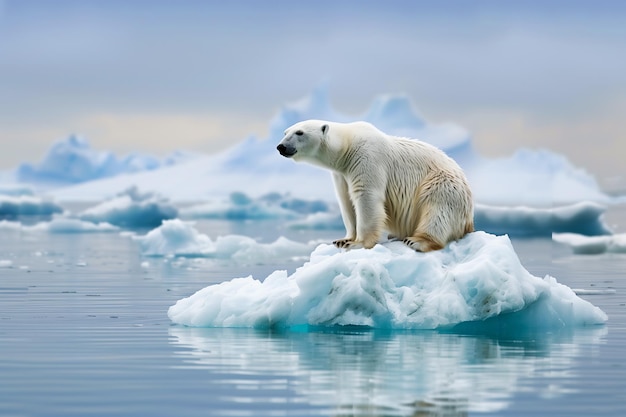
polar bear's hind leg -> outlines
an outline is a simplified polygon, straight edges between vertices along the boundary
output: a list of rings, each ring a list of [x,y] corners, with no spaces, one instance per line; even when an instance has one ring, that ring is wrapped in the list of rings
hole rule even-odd
[[[464,215],[466,209],[465,196],[454,181],[449,181],[448,177],[440,173],[425,182],[417,198],[417,203],[419,207],[419,218],[417,226],[412,235],[404,238],[403,242],[416,251],[425,252],[442,249],[449,242],[463,237],[469,227],[460,220]]]

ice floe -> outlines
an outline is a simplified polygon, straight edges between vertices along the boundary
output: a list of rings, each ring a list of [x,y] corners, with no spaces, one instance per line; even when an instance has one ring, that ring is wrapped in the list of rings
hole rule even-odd
[[[588,236],[572,233],[556,233],[552,235],[554,241],[561,243],[570,247],[575,254],[587,254],[618,253],[626,253],[626,233],[604,236]]]
[[[521,264],[507,237],[475,232],[439,251],[419,254],[397,241],[369,249],[341,251],[329,245],[320,245],[312,253],[309,261],[290,275],[285,271],[275,271],[262,281],[252,277],[238,278],[204,288],[187,298],[181,299],[167,312],[173,322],[189,326],[256,327],[286,327],[352,325],[377,328],[428,329],[450,328],[466,323],[515,325],[521,328],[542,328],[547,329],[604,323],[608,318],[600,309],[577,297],[571,289],[558,283],[554,277],[539,278],[530,274]]]
[[[259,264],[271,261],[282,261],[297,257],[308,256],[314,244],[306,244],[297,242],[281,237],[270,243],[259,243],[254,239],[246,236],[234,235],[219,236],[214,240],[196,230],[192,223],[186,222],[179,219],[165,220],[161,226],[152,230],[143,236],[137,236],[133,238],[139,242],[143,255],[148,256],[168,256],[201,257],[229,260],[245,264]]]

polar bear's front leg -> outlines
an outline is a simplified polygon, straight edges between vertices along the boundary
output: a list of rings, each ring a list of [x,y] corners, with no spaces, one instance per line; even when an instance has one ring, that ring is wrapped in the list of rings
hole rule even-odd
[[[356,217],[353,202],[352,204],[347,183],[342,174],[337,173],[333,173],[333,178],[336,192],[340,205],[342,218],[346,231],[346,236],[342,239],[334,240],[333,244],[339,248],[345,248],[350,247],[350,244],[356,240]]]
[[[363,247],[368,249],[373,247],[377,243],[379,239],[385,224],[384,193],[381,186],[377,186],[377,181],[370,178],[366,181],[353,181],[350,183],[349,194],[351,203],[354,208],[356,236],[354,240],[344,239],[334,242],[336,246],[347,249]]]
[[[369,191],[360,193],[360,197],[356,199],[355,203],[356,219],[356,244],[361,245],[367,249],[374,247],[381,235],[385,225],[385,218],[384,201],[374,192]]]

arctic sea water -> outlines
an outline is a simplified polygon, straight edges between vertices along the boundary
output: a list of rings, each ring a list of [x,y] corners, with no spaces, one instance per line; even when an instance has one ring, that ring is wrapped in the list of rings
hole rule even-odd
[[[208,285],[250,275],[261,278],[280,268],[292,273],[304,260],[269,257],[249,263],[206,257],[158,257],[144,255],[140,242],[116,233],[39,233],[17,229],[3,230],[0,251],[3,262],[0,266],[0,416],[137,416],[265,416],[352,415],[375,416],[545,415],[582,416],[596,415],[619,416],[626,414],[626,384],[623,346],[626,341],[626,256],[621,254],[579,255],[549,238],[512,238],[514,247],[524,265],[534,276],[553,275],[609,315],[606,325],[538,332],[528,331],[469,332],[377,330],[355,327],[318,329],[306,332],[243,328],[193,328],[172,324],[166,313],[175,302]],[[210,236],[242,234],[270,244],[280,235],[302,244],[336,237],[336,231],[288,229],[282,221],[246,221],[198,220],[194,228]],[[613,206],[607,214],[609,223],[626,224],[626,209]]]
[[[163,161],[139,154],[120,158],[110,152],[92,149],[86,141],[74,137],[55,143],[41,163],[25,163],[0,177],[0,238],[0,416],[338,416],[593,415],[626,416],[624,353],[626,338],[626,210],[620,201],[601,192],[593,177],[553,152],[520,149],[513,156],[493,160],[476,153],[469,133],[458,126],[431,124],[415,113],[408,96],[380,96],[363,115],[351,117],[333,111],[324,88],[282,108],[271,123],[268,139],[251,138],[215,156],[178,153]],[[534,276],[532,288],[558,289],[564,300],[577,300],[571,291],[536,281],[548,274],[609,315],[606,324],[580,327],[577,314],[554,315],[574,319],[565,326],[540,330],[515,326],[469,327],[422,330],[399,328],[408,322],[373,305],[375,326],[388,328],[299,326],[303,317],[284,308],[295,290],[269,311],[276,286],[266,285],[258,295],[252,276],[293,287],[294,281],[308,284],[309,295],[319,293],[310,270],[295,273],[321,241],[328,242],[342,233],[337,213],[329,175],[276,157],[275,142],[292,122],[313,118],[342,121],[367,120],[389,133],[421,138],[444,149],[464,167],[476,194],[478,227],[496,234],[509,233],[522,265]],[[255,312],[281,313],[285,326],[271,327],[255,318],[257,328],[187,327],[180,325],[190,318],[200,325],[223,323],[250,324],[244,316],[213,316],[205,306],[213,290],[192,295],[215,283],[228,289],[239,276],[246,290],[226,299],[225,312],[241,311],[252,300]],[[313,266],[350,272],[358,262],[384,278],[385,271],[358,253],[344,257],[322,246]],[[516,261],[503,238],[484,241],[504,242],[504,255],[473,264],[480,272],[503,271],[500,288],[508,289],[507,274]],[[370,292],[342,291],[368,274],[354,280],[339,278],[333,296],[348,313],[357,311],[361,303],[351,303],[350,296],[356,294],[364,301]],[[398,313],[407,312],[400,289],[407,283],[395,283],[388,294],[369,286],[374,302],[383,300]],[[374,317],[358,310],[359,314],[317,315],[322,324]],[[497,301],[514,299],[506,292],[474,311],[491,314],[502,306]],[[586,312],[603,322],[604,316],[576,301],[569,313]],[[171,308],[184,299],[193,300],[186,319]],[[462,285],[456,289],[472,289],[469,300],[485,287]],[[554,297],[541,295],[538,304],[554,306]],[[371,255],[374,261],[390,254],[384,247]],[[521,300],[533,300],[533,291],[522,293]],[[85,201],[84,207],[68,207],[73,201]],[[428,263],[431,272],[439,264]],[[192,200],[202,204],[184,206]]]

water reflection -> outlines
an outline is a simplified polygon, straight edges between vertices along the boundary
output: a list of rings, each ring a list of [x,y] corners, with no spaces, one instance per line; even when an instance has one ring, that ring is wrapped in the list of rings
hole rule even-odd
[[[170,342],[177,347],[176,354],[181,360],[181,366],[208,370],[215,375],[231,402],[252,403],[262,400],[271,406],[261,408],[269,413],[272,404],[287,403],[326,410],[323,414],[377,416],[395,415],[408,416],[464,416],[471,412],[496,412],[507,408],[516,392],[536,392],[551,396],[560,396],[571,393],[571,380],[575,377],[573,367],[575,359],[594,352],[593,346],[601,343],[607,331],[605,327],[586,329],[557,334],[527,336],[523,339],[503,339],[431,332],[386,332],[362,330],[275,333],[250,329],[188,328],[174,326],[170,330]]]

